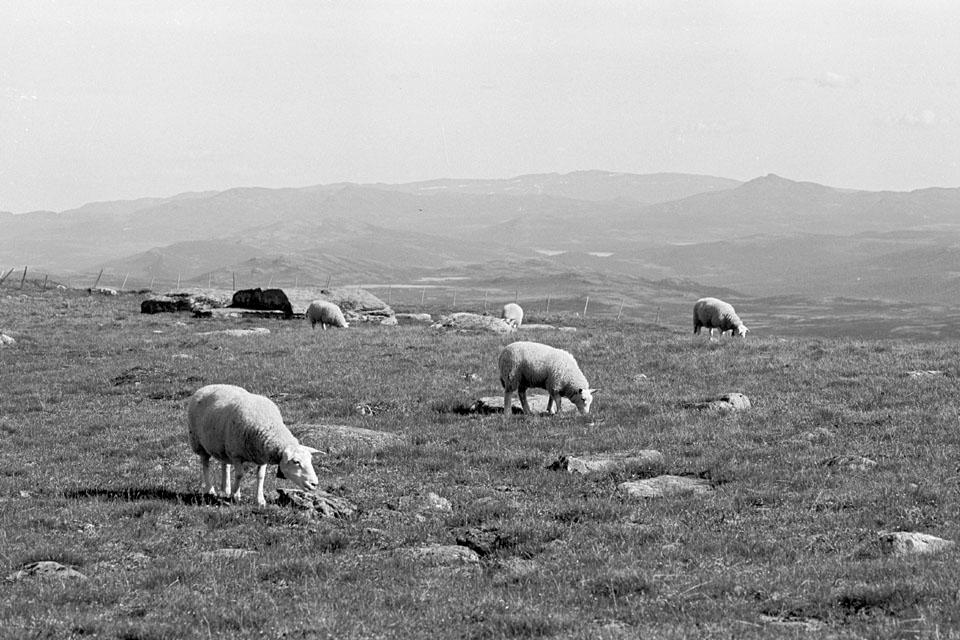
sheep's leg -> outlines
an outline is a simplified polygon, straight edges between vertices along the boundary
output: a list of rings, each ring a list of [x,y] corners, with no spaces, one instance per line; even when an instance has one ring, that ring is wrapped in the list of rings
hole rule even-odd
[[[231,466],[228,462],[224,461],[221,466],[221,486],[223,495],[228,496],[230,495],[231,489],[230,477],[232,470]]]
[[[212,481],[210,470],[210,456],[201,454],[200,455],[202,474],[203,490],[205,494],[216,495],[216,489]]]
[[[525,415],[530,415],[531,413],[527,398],[526,389],[518,389],[518,395],[520,399],[522,408]]]
[[[264,494],[264,484],[267,466],[265,464],[257,466],[257,491],[256,498],[257,504],[261,507],[266,507],[266,502]]]
[[[240,483],[244,472],[243,463],[240,461],[236,461],[232,463],[233,471],[232,494],[228,494],[227,497],[237,501],[240,499]]]
[[[512,408],[513,398],[514,392],[510,390],[505,390],[504,395],[503,414],[505,418],[512,416]]]
[[[547,410],[548,413],[560,413],[561,409],[562,397],[560,393],[550,393]]]

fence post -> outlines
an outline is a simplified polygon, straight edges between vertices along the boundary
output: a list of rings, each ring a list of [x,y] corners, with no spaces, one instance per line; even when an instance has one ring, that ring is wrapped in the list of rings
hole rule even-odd
[[[514,303],[516,303],[518,302],[519,294],[519,289],[517,289],[515,294],[515,298]]]
[[[43,291],[45,291],[47,287],[48,278],[48,274],[46,274],[44,280],[43,287]]]
[[[27,273],[27,266],[24,267],[23,275],[21,280],[20,287],[22,289],[24,285]]]
[[[487,302],[488,290],[485,289],[484,292],[484,311],[488,310],[487,309]]]
[[[653,324],[659,324],[660,306],[658,305],[656,314],[655,323]]]
[[[458,290],[456,289],[458,288],[454,288],[453,305],[456,308]]]
[[[546,308],[545,313],[549,313],[550,303],[551,297],[548,293],[548,296],[546,302]]]
[[[236,291],[236,276],[235,272],[232,272],[232,278],[233,290]]]
[[[392,285],[388,287],[388,306],[391,304],[392,296]]]
[[[101,268],[100,272],[92,288],[96,289],[99,282],[102,276],[104,268]]]
[[[422,307],[423,306],[425,298],[425,286],[422,290],[421,301],[420,303]]]
[[[586,317],[587,313],[587,310],[589,302],[589,296],[587,296],[586,299],[583,313],[583,317]]]
[[[178,292],[180,291],[181,283],[181,275],[182,274],[178,273],[177,286],[176,288]]]
[[[620,319],[624,303],[624,299],[622,297],[621,301],[616,319],[619,320]]]
[[[121,293],[124,289],[129,275],[129,272],[127,272],[122,282],[120,289]]]
[[[268,287],[269,289],[272,285],[273,275],[271,275],[268,281],[267,289]]]

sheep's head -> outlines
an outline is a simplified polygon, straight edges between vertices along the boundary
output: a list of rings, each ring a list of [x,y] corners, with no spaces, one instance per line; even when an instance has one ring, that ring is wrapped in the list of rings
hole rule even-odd
[[[588,415],[593,399],[593,395],[600,391],[597,389],[579,389],[569,398],[575,405],[580,413],[583,415]]]
[[[318,479],[312,464],[312,455],[320,450],[301,445],[292,445],[283,450],[278,469],[278,477],[283,477],[293,482],[302,489],[312,492],[318,485]]]
[[[749,330],[745,325],[742,324],[737,327],[735,331],[735,335],[738,337],[744,337]]]

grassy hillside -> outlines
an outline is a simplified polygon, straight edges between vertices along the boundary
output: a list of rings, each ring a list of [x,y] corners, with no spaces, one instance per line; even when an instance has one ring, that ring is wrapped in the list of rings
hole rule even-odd
[[[889,556],[879,543],[879,532],[909,530],[960,540],[957,462],[960,452],[957,397],[960,349],[955,342],[788,338],[758,332],[746,340],[709,342],[684,324],[552,316],[578,330],[513,336],[439,334],[422,327],[357,326],[345,331],[311,331],[305,322],[198,320],[185,315],[139,315],[139,296],[92,297],[78,292],[5,292],[0,299],[0,331],[18,340],[0,349],[0,570],[8,576],[33,560],[55,560],[80,570],[88,579],[33,578],[0,582],[0,637],[188,638],[193,637],[467,638],[792,637],[951,637],[959,626],[957,548],[926,556]],[[322,520],[276,504],[275,488],[286,484],[268,474],[266,509],[253,506],[249,478],[244,502],[232,505],[200,497],[199,464],[185,444],[184,402],[196,388],[212,382],[234,383],[275,398],[292,430],[312,445],[310,424],[342,424],[402,434],[406,442],[376,452],[358,448],[315,458],[322,486],[360,506],[354,519]],[[499,348],[517,337],[544,341],[574,352],[592,385],[602,389],[590,416],[518,417],[464,413],[477,397],[501,393],[494,364]],[[662,451],[664,463],[645,472],[578,475],[548,468],[559,456],[643,451]],[[618,484],[663,473],[705,479],[713,492],[645,500],[627,497]],[[467,531],[491,540],[479,564],[437,565],[411,556],[409,550],[431,544],[454,545]],[[729,390],[747,394],[753,408],[735,414],[700,411],[690,405]],[[243,338],[198,335],[205,330],[265,326],[270,334]],[[832,464],[838,456],[865,456],[879,463],[867,471]],[[203,556],[226,547],[256,552],[242,559]],[[449,510],[428,507],[431,492],[450,502]]]

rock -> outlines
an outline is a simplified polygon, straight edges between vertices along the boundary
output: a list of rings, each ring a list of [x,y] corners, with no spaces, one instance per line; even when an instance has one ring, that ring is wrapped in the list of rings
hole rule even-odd
[[[398,326],[398,320],[394,317],[387,317],[380,320],[380,324],[384,326]]]
[[[314,290],[298,292],[295,306],[305,310],[313,300],[325,300],[336,304],[342,311],[347,322],[381,322],[385,319],[394,317],[394,310],[383,301],[368,291],[355,287],[322,288],[318,293]]]
[[[922,378],[940,375],[942,375],[944,372],[940,370],[916,370],[912,371],[908,371],[907,374],[909,377],[918,378]]]
[[[451,330],[460,332],[481,331],[503,334],[511,333],[516,331],[515,327],[501,319],[496,317],[465,312],[458,312],[446,316],[442,316],[439,321],[431,325],[431,328],[439,330]]]
[[[562,455],[547,467],[552,470],[564,470],[571,473],[587,474],[597,472],[611,472],[616,471],[629,473],[639,471],[648,470],[653,467],[663,464],[664,456],[657,450],[641,450],[636,452],[625,453],[596,454],[581,456],[568,456]]]
[[[54,561],[37,561],[26,565],[16,572],[6,577],[7,581],[15,581],[24,579],[29,577],[50,578],[75,578],[86,580],[87,576],[77,570]]]
[[[252,556],[260,555],[256,550],[237,548],[222,548],[217,550],[201,552],[201,559],[207,561],[223,559],[224,560],[237,560]]]
[[[149,314],[188,311],[198,315],[209,310],[223,307],[226,302],[222,299],[196,292],[194,293],[176,292],[158,296],[154,296],[141,301],[141,313]]]
[[[561,327],[560,326],[559,331],[564,332],[576,332],[578,328],[574,327]]]
[[[503,404],[504,400],[503,396],[481,397],[471,405],[468,410],[471,413],[490,414],[503,412]],[[550,396],[543,394],[536,394],[528,392],[528,404],[533,414],[538,414],[545,413]],[[576,406],[568,400],[564,399],[561,402],[561,412],[571,412],[576,410]],[[514,395],[514,403],[512,409],[514,413],[521,413],[522,411],[519,399]]]
[[[322,424],[304,424],[291,427],[301,443],[323,450],[330,454],[339,454],[350,451],[361,450],[373,452],[392,446],[405,443],[407,438],[401,434],[392,433],[342,425]]]
[[[454,532],[456,544],[473,550],[477,555],[481,557],[489,555],[501,547],[505,546],[506,538],[501,535],[499,528],[493,525],[484,525],[479,527],[471,527],[458,530]]]
[[[278,488],[278,506],[292,506],[299,509],[313,512],[321,517],[345,519],[354,516],[357,512],[357,506],[346,499],[318,490],[310,492],[298,489]]]
[[[475,551],[464,546],[456,545],[447,545],[432,544],[420,547],[396,549],[396,553],[403,557],[407,558],[428,566],[437,567],[456,565],[479,565],[480,557]]]
[[[223,335],[231,337],[241,337],[253,335],[263,335],[271,333],[268,328],[255,328],[253,329],[231,329],[205,332],[201,332],[197,334],[202,336]]]
[[[520,327],[524,330],[534,331],[545,330],[555,330],[559,329],[554,325],[533,323],[532,323],[524,324]]]
[[[749,409],[751,406],[749,399],[744,394],[737,392],[732,392],[694,404],[694,408],[701,410],[724,411],[736,411]]]
[[[16,344],[16,340],[13,338],[5,334],[0,334],[0,346],[11,346]]]
[[[426,496],[405,496],[400,498],[399,503],[399,508],[405,511],[451,513],[452,511],[452,504],[446,499],[433,492],[429,492]]]
[[[878,533],[881,552],[897,555],[928,554],[938,552],[953,546],[955,542],[951,540],[946,540],[932,535],[916,532],[897,531],[899,532],[882,532]]]
[[[401,325],[408,324],[431,324],[433,320],[431,315],[426,313],[398,313],[394,315]]]
[[[878,463],[872,459],[861,456],[851,455],[838,455],[826,459],[819,462],[822,466],[847,468],[853,470],[866,471],[875,468]]]
[[[655,498],[691,494],[710,494],[713,490],[708,481],[701,479],[682,476],[663,475],[658,477],[637,481],[625,482],[618,485],[618,489],[632,497],[647,498]]]
[[[280,289],[264,289],[256,288],[236,291],[232,297],[230,308],[266,311],[278,311],[288,318],[293,315],[293,307],[286,293]]]
[[[98,287],[94,288],[87,288],[88,293],[94,294],[94,293],[102,295],[111,296],[117,296],[118,292],[114,289],[107,287]]]

